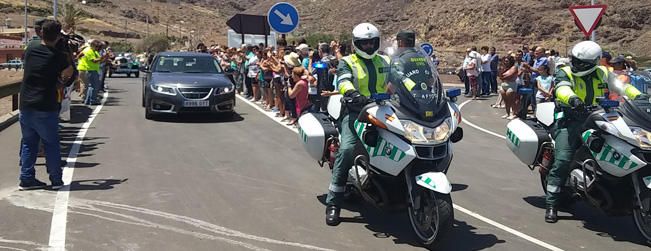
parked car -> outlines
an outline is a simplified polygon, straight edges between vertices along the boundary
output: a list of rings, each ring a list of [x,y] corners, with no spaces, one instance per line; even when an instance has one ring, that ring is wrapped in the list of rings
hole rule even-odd
[[[8,62],[0,64],[0,69],[22,69],[23,67],[23,63],[21,59],[15,59],[13,60],[9,60]]]
[[[108,77],[112,77],[115,74],[126,74],[127,77],[131,77],[132,73],[137,79],[139,77],[140,69],[140,64],[137,59],[136,60],[132,54],[121,54],[114,58],[108,73]]]
[[[145,72],[142,89],[142,104],[145,109],[145,119],[153,119],[155,115],[166,114],[176,115],[182,113],[191,113],[198,112],[224,114],[229,116],[234,114],[235,98],[234,86],[230,79],[224,73],[217,60],[209,54],[190,52],[162,52],[155,56],[151,65],[143,67]]]

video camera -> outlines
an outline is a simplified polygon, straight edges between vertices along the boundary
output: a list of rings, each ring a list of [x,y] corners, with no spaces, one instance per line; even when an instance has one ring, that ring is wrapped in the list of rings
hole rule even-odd
[[[57,45],[57,48],[68,51],[72,52],[76,52],[86,41],[85,40],[82,36],[72,33],[71,34],[67,34],[62,32],[62,38]]]

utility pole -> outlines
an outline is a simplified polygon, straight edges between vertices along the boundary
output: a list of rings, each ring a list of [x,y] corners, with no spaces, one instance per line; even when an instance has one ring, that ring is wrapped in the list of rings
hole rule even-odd
[[[149,35],[149,15],[147,15],[146,18],[146,31],[148,37]]]
[[[591,41],[596,42],[596,29],[594,29],[591,34]],[[597,3],[595,3],[596,1],[595,0],[591,0],[591,5],[595,5]]]
[[[125,32],[125,43],[127,40],[128,36],[127,29],[128,21],[129,20],[125,19],[124,34]]]
[[[53,0],[53,15],[55,20],[57,19],[58,5],[58,0]]]
[[[24,37],[25,47],[27,47],[28,39],[28,2],[29,1],[25,0],[24,12],[25,16],[24,27]]]

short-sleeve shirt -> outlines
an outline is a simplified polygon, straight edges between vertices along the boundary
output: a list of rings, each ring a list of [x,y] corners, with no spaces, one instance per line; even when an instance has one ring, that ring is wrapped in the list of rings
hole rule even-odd
[[[25,56],[25,61],[23,82],[20,92],[20,109],[31,108],[39,111],[52,112],[59,110],[59,104],[57,100],[57,86],[60,74],[65,68],[69,67],[69,63],[64,54],[54,48],[39,44],[28,47]]]
[[[88,47],[82,51],[83,56],[79,59],[78,67],[76,68],[80,71],[99,71],[100,69],[100,63],[98,62],[93,62],[93,60],[96,60],[100,58],[100,53],[89,46],[90,47]]]

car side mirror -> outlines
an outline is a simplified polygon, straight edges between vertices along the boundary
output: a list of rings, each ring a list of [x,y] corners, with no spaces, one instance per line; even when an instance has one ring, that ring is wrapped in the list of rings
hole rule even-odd
[[[144,72],[148,72],[150,71],[149,66],[142,66],[141,64],[140,69],[140,71]]]

